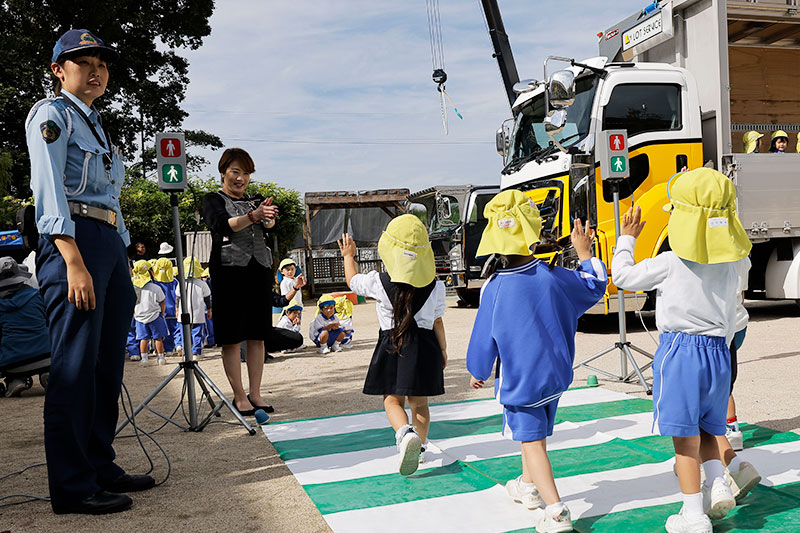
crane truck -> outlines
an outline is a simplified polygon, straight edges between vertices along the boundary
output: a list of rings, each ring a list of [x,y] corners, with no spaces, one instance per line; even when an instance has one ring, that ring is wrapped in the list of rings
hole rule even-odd
[[[742,135],[751,129],[767,136],[780,129],[792,136],[800,131],[800,98],[794,88],[800,85],[800,21],[796,0],[676,0],[655,2],[599,33],[599,56],[581,61],[555,55],[545,59],[543,80],[519,80],[496,0],[481,0],[512,113],[496,133],[497,151],[503,158],[501,189],[520,188],[541,207],[544,240],[536,249],[541,258],[574,268],[578,259],[569,241],[573,221],[579,217],[596,228],[595,254],[609,266],[616,242],[611,184],[601,178],[599,141],[604,130],[627,130],[630,177],[621,185],[621,211],[638,204],[647,222],[636,247],[637,261],[669,249],[668,216],[661,208],[667,201],[667,181],[677,172],[706,165],[726,173],[737,186],[738,213],[754,245],[747,298],[758,299],[800,299],[800,152],[791,138],[789,154],[743,153]],[[607,292],[593,312],[615,312],[616,289],[610,281]],[[626,293],[626,308],[644,305],[645,298]]]

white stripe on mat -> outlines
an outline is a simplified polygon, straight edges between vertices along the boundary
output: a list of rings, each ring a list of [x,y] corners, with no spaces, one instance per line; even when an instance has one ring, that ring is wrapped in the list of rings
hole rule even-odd
[[[290,460],[285,462],[301,485],[333,482],[389,474],[397,472],[397,450],[394,446]],[[628,440],[650,435],[651,413],[640,413],[574,423],[566,422],[556,425],[553,436],[548,439],[548,450],[554,450],[601,444],[616,438]],[[428,469],[450,464],[457,459],[472,461],[520,454],[520,443],[504,438],[498,431],[486,434],[457,437],[432,441],[432,453],[426,453],[426,461],[419,469]]]
[[[465,531],[498,532],[532,527],[537,513],[511,501],[502,486],[497,485],[487,490],[371,508],[323,515],[333,531],[360,532],[375,531],[375,523],[380,523],[382,532],[432,531],[461,533]],[[661,463],[641,465],[627,468],[573,476],[556,480],[562,498],[569,506],[573,519],[665,504],[680,501],[680,495],[677,480],[672,471],[673,459]],[[746,449],[741,455],[757,467],[768,485],[800,482],[800,470],[793,466],[800,464],[800,441]]]
[[[371,429],[385,428],[389,425],[384,411],[364,413],[327,418],[267,425],[262,429],[271,442],[340,434]],[[434,422],[482,417],[501,414],[503,408],[493,398],[487,400],[430,406],[431,418]],[[601,388],[585,388],[565,391],[559,402],[559,406],[563,407],[632,399],[633,397],[624,393],[612,391]]]

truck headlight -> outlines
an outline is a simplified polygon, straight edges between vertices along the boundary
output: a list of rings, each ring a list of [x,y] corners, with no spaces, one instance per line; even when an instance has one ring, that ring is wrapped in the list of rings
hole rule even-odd
[[[462,253],[462,248],[461,244],[457,244],[450,250],[449,255],[450,263],[452,271],[459,271],[464,270],[464,263]]]

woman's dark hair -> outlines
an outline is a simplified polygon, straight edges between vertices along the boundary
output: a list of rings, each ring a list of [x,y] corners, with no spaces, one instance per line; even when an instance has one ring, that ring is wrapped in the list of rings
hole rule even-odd
[[[101,50],[90,50],[88,51],[83,51],[76,53],[63,54],[56,62],[59,66],[63,68],[65,63],[68,59],[74,59],[78,57],[99,57],[109,64],[110,62],[106,54]],[[56,97],[60,96],[61,90],[61,79],[55,78],[53,85],[53,91]]]
[[[412,312],[412,299],[414,291],[414,287],[408,284],[398,282],[395,286],[395,292],[392,300],[394,325],[392,329],[392,342],[395,348],[393,352],[399,354],[402,347],[404,337],[406,333],[410,328],[414,319]]]
[[[240,148],[228,148],[223,153],[218,164],[219,173],[223,175],[232,164],[237,163],[241,166],[243,171],[247,173],[255,173],[255,168],[254,161],[246,151]]]

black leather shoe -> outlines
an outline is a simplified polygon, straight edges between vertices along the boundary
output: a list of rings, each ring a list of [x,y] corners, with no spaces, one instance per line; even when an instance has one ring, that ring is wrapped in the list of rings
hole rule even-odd
[[[247,398],[254,407],[255,410],[260,409],[264,410],[267,413],[273,413],[274,411],[274,407],[270,405],[258,405],[253,402],[247,394]]]
[[[155,482],[154,478],[148,475],[133,475],[124,473],[111,482],[100,484],[103,490],[114,494],[142,491],[147,490],[155,486]]]
[[[69,504],[52,504],[53,511],[57,514],[66,514],[70,513],[95,515],[115,513],[123,511],[131,507],[132,503],[131,498],[123,494],[115,494],[101,490],[95,494],[75,503]]]

